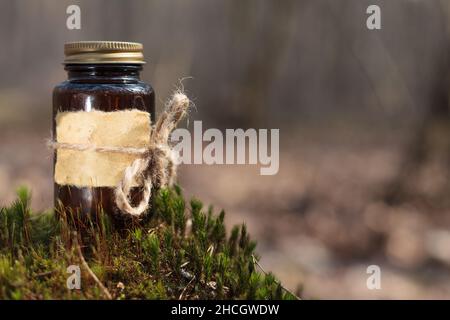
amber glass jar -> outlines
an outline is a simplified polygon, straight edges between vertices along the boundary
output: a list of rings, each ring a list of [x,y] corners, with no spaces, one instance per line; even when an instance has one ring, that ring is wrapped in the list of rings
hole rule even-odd
[[[155,110],[155,95],[151,86],[140,79],[140,74],[144,62],[142,45],[137,43],[102,41],[86,42],[69,43],[65,45],[65,69],[68,74],[68,79],[55,87],[53,93],[53,135],[56,136],[56,117],[59,112],[90,112],[94,110],[111,112],[134,109],[148,112],[154,122]],[[69,214],[72,221],[79,222],[87,218],[98,217],[100,211],[107,213],[117,221],[121,221],[123,217],[116,206],[114,200],[114,187],[102,187],[63,185],[58,184],[55,179],[54,192],[54,198],[57,211],[64,210],[66,214]],[[132,201],[138,203],[140,199],[139,189],[132,192]],[[57,151],[55,151],[54,165],[57,161]]]

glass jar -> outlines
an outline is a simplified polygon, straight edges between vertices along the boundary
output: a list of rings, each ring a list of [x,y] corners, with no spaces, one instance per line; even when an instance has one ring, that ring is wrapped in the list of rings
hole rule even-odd
[[[144,62],[142,45],[137,43],[101,41],[83,42],[69,43],[65,45],[65,69],[68,73],[68,79],[55,87],[53,93],[53,136],[57,138],[57,114],[68,112],[85,112],[102,111],[107,113],[128,110],[137,110],[147,112],[154,122],[155,106],[155,93],[151,86],[140,79],[140,73]],[[123,216],[115,204],[114,197],[114,186],[84,185],[58,183],[55,171],[54,198],[57,212],[64,211],[69,220],[76,224],[83,223],[92,218],[97,219],[100,213],[104,212],[111,216],[118,223],[124,222]],[[83,162],[88,160],[83,157],[83,151],[72,151],[77,152],[76,163],[67,162],[64,166],[83,168]],[[140,191],[136,187],[131,194],[131,203],[138,203],[141,199]],[[58,160],[59,149],[56,149],[54,159],[54,169]],[[84,170],[80,170],[80,175],[85,174]],[[109,155],[113,157],[117,155]]]

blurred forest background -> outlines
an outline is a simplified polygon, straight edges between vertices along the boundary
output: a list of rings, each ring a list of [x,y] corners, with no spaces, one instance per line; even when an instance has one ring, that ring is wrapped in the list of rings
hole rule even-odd
[[[256,240],[265,269],[274,271],[287,287],[294,290],[301,284],[305,298],[450,298],[450,116],[448,98],[449,86],[450,0],[321,0],[245,1],[205,0],[109,1],[1,0],[0,10],[0,205],[13,201],[15,187],[25,184],[33,189],[33,207],[44,210],[52,205],[52,156],[45,146],[51,127],[51,90],[66,77],[62,64],[64,42],[80,40],[118,40],[143,42],[147,59],[143,76],[156,90],[159,110],[181,77],[193,77],[183,82],[196,105],[190,121],[202,119],[204,128],[280,128],[280,172],[274,176],[260,176],[258,166],[211,166],[185,165],[180,168],[180,182],[187,194],[197,196],[227,211],[229,225],[245,221]],[[366,28],[366,8],[371,4],[379,4],[382,14],[382,30],[371,31]],[[66,7],[77,3],[81,8],[81,30],[66,30]],[[382,290],[368,290],[366,268],[372,264],[380,265],[382,273]]]

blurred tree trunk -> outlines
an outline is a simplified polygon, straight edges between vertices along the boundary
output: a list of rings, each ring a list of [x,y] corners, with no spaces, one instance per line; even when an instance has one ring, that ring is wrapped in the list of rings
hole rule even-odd
[[[434,77],[428,101],[430,101],[418,126],[417,131],[405,155],[398,173],[385,190],[385,201],[390,204],[396,204],[413,198],[427,198],[428,202],[434,204],[449,203],[448,196],[450,189],[450,113],[449,100],[450,78],[450,61],[448,57],[450,53],[450,3],[445,1],[439,3],[443,23],[442,28],[447,31],[446,39],[442,44],[442,51],[436,61]],[[426,173],[429,179],[433,179],[439,187],[432,187],[427,190],[427,186],[420,186]]]
[[[290,42],[292,33],[296,31],[291,25],[297,14],[298,0],[286,0],[281,2],[273,1],[260,2],[246,1],[233,1],[229,2],[230,25],[232,26],[232,44],[234,48],[245,48],[250,49],[250,53],[247,57],[248,61],[243,65],[238,78],[239,83],[235,87],[239,89],[233,100],[232,108],[236,116],[234,120],[240,125],[249,126],[264,126],[267,122],[267,116],[268,108],[264,107],[269,101],[270,88],[280,64],[283,60],[283,54]],[[255,19],[259,12],[264,16]]]

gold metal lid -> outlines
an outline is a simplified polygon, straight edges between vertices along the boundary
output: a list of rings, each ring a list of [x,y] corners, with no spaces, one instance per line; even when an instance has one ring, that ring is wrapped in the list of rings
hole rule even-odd
[[[87,64],[92,63],[99,64],[120,63],[141,64],[145,64],[143,53],[143,47],[142,43],[111,41],[82,41],[78,42],[72,42],[64,44],[64,49],[65,57],[64,64]]]

